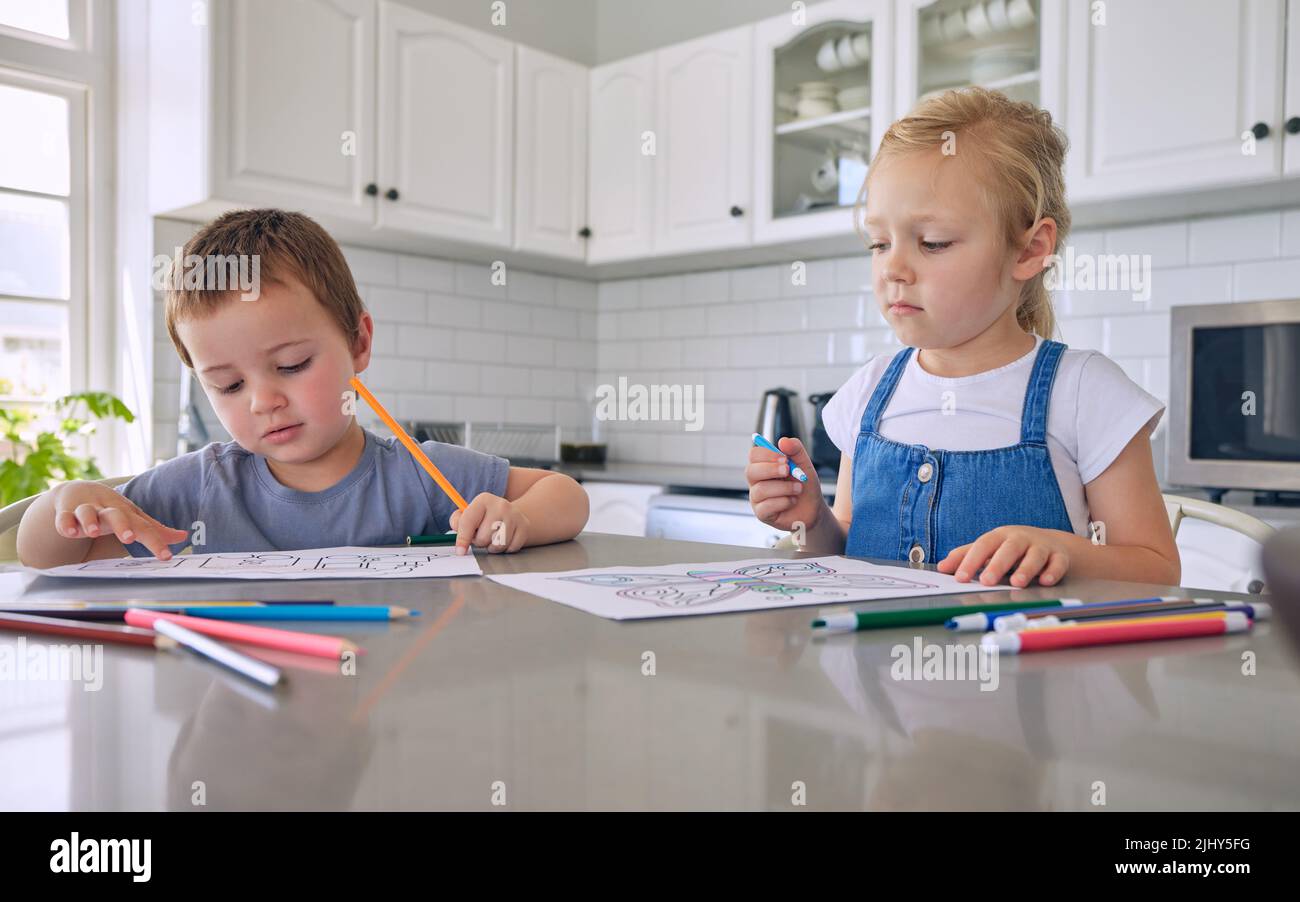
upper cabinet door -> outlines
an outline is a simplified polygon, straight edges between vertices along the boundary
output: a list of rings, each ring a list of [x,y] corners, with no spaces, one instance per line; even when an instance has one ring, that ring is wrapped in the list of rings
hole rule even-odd
[[[753,231],[756,244],[853,233],[853,211],[866,175],[868,163],[891,121],[893,58],[892,0],[832,0],[809,5],[802,17],[787,12],[760,23],[755,30]],[[800,99],[800,85],[818,81],[830,87],[829,94]]]
[[[1285,105],[1284,110],[1284,141],[1285,147],[1284,174],[1289,177],[1300,176],[1300,0],[1288,0],[1289,11],[1287,17]]]
[[[581,260],[586,256],[587,182],[587,142],[588,68],[524,46],[517,47],[516,97],[515,242],[516,249]]]
[[[746,245],[750,240],[752,173],[752,25],[664,48],[656,53],[657,123],[655,138],[658,163],[655,217],[655,254],[667,254]]]
[[[1067,164],[1067,185],[1072,202],[1231,185],[1273,179],[1282,173],[1281,121],[1284,11],[1281,0],[1110,0],[1106,4],[1069,3],[1067,130],[1072,143]],[[1254,139],[1253,153],[1245,134],[1253,129],[1266,136]]]
[[[374,175],[375,0],[278,0],[274,3],[233,0],[226,16],[214,16],[219,51],[215,55],[214,128],[214,194],[222,199],[262,206],[281,206],[368,223],[373,217],[373,202],[364,190]]]
[[[514,44],[383,0],[379,12],[379,110],[378,225],[468,242],[500,246],[510,245],[513,145]]]
[[[655,157],[651,152],[655,126],[654,55],[644,54],[590,70],[589,205],[588,225],[592,232],[587,249],[587,262],[593,264],[651,255],[653,244]]]

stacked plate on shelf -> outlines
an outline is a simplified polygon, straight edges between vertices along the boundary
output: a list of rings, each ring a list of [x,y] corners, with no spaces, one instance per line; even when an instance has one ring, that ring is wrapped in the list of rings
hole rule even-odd
[[[828,115],[837,111],[836,98],[837,89],[833,83],[825,81],[811,81],[800,83],[797,90],[796,110],[797,116],[801,119],[805,119]]]

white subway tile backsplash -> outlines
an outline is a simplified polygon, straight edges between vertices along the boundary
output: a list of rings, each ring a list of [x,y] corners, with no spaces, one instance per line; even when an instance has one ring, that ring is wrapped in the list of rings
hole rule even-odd
[[[428,292],[450,292],[454,290],[455,282],[454,265],[448,261],[402,254],[397,256],[397,283],[399,287]]]
[[[481,308],[477,300],[450,295],[430,294],[428,298],[428,323],[445,328],[464,329],[477,329],[482,325]]]
[[[1283,212],[1282,217],[1280,253],[1282,257],[1300,257],[1300,208]]]
[[[451,353],[451,333],[446,330],[425,326],[406,325],[399,330],[397,353],[399,357],[411,357],[427,359],[448,358]]]
[[[795,260],[784,268],[781,284],[782,295],[787,297],[802,296],[808,297],[835,293],[836,273],[834,260]]]
[[[641,280],[640,291],[641,306],[645,308],[660,308],[683,305],[683,277],[679,275],[670,275],[645,279]]]
[[[871,253],[865,249],[861,255],[834,260],[834,291],[839,294],[859,294],[873,291],[871,260]]]
[[[555,306],[594,313],[597,308],[597,288],[596,283],[590,281],[564,278],[556,278],[555,283]]]
[[[421,292],[404,289],[367,285],[361,293],[362,298],[374,318],[378,322],[409,323],[426,323],[428,319],[426,296]]]
[[[1194,264],[1233,262],[1275,258],[1279,255],[1281,236],[1281,214],[1277,210],[1268,212],[1216,217],[1192,220],[1189,225],[1189,263]]]
[[[682,303],[689,305],[701,305],[726,303],[730,295],[730,280],[728,271],[721,270],[712,272],[686,274],[682,277],[681,296]]]
[[[511,274],[509,270],[500,268],[488,263],[455,262],[454,266],[455,280],[454,290],[457,295],[472,297],[505,299],[508,295],[508,281]],[[504,277],[506,284],[501,283]]]
[[[517,336],[512,335],[507,337],[506,348],[506,360],[512,364],[539,366],[552,366],[555,362],[554,339],[548,338]]]
[[[1170,345],[1170,316],[1166,313],[1129,316],[1113,316],[1104,318],[1104,342],[1103,353],[1111,357],[1138,357],[1147,355],[1168,356]]]
[[[1188,262],[1188,222],[1181,221],[1106,230],[1105,236],[1105,254],[1143,255],[1150,255],[1152,267],[1160,268],[1183,265]]]
[[[355,282],[385,286],[396,286],[398,282],[398,260],[395,254],[370,249],[347,246],[342,246],[342,250]],[[164,249],[161,253],[171,253],[171,249]]]
[[[838,258],[790,262],[598,283],[507,269],[505,285],[494,285],[492,265],[354,248],[344,250],[376,325],[372,362],[362,378],[403,417],[559,424],[567,438],[590,435],[595,387],[625,378],[632,384],[702,385],[703,429],[688,433],[678,421],[602,422],[600,436],[610,444],[610,459],[744,467],[762,392],[781,385],[801,392],[807,429],[813,425],[807,395],[836,390],[873,355],[895,353],[901,346],[871,293],[871,256],[865,251]],[[1170,306],[1293,297],[1300,295],[1300,209],[1077,231],[1066,239],[1076,259],[1090,254],[1105,269],[1108,254],[1151,254],[1150,301],[1134,301],[1138,283],[1102,284],[1103,290],[1061,289],[1055,297],[1060,337],[1073,348],[1100,350],[1118,362],[1133,379],[1167,403]],[[155,315],[155,455],[174,454],[179,362],[163,330],[159,295]],[[205,402],[205,419],[215,438],[226,436]]]
[[[640,281],[633,279],[603,282],[599,284],[597,291],[598,310],[602,313],[606,311],[635,309],[640,306]]]
[[[554,306],[556,295],[556,279],[551,276],[531,273],[526,271],[512,270],[508,273],[507,286],[507,296],[512,300],[534,305]]]
[[[1233,301],[1251,301],[1296,298],[1300,295],[1300,257],[1272,261],[1234,264]]]
[[[773,298],[781,296],[783,272],[788,275],[789,270],[773,265],[768,266],[750,267],[734,270],[730,273],[730,296],[732,301],[746,301]]]

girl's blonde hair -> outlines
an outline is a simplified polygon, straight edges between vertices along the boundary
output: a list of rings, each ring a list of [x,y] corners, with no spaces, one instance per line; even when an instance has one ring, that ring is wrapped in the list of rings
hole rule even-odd
[[[1052,218],[1057,224],[1056,243],[1051,253],[1059,254],[1072,221],[1066,202],[1063,169],[1068,140],[1062,130],[1052,122],[1050,114],[1030,103],[1013,101],[1001,92],[973,87],[946,91],[917,105],[909,115],[894,122],[885,134],[858,197],[855,223],[862,238],[867,239],[861,223],[871,177],[885,160],[913,152],[928,151],[965,159],[996,221],[1001,224],[1006,248],[1020,248],[1021,234],[1043,218]],[[1044,282],[1045,270],[1023,284],[1015,315],[1021,328],[1050,340],[1055,332],[1055,318],[1050,296]]]

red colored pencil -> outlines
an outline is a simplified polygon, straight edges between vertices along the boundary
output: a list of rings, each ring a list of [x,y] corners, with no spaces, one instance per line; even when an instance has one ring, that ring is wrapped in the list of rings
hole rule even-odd
[[[128,626],[114,626],[63,619],[11,613],[2,613],[0,617],[0,630],[70,636],[85,640],[94,640],[154,647],[159,649],[173,647],[178,643],[167,637],[159,635],[152,630]]]
[[[1129,624],[1113,623],[1106,625],[1079,625],[1067,628],[1028,630],[1010,633],[986,633],[981,641],[982,647],[1002,653],[1013,654],[1097,645],[1193,637],[1243,632],[1250,628],[1253,621],[1243,613],[1230,611],[1219,617],[1135,621]]]

